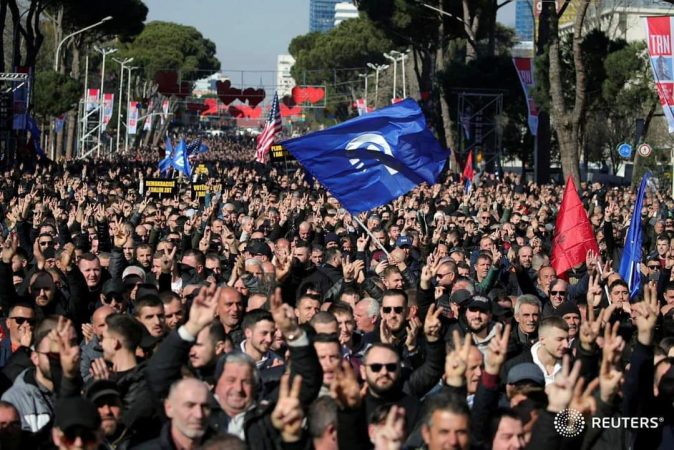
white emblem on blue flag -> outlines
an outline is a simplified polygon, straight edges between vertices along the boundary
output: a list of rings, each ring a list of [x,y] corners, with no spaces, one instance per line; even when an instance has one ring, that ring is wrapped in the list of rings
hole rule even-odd
[[[363,148],[369,151],[381,152],[393,158],[393,153],[389,144],[382,135],[373,133],[368,133],[357,137],[349,142],[346,146],[346,151],[352,151]],[[348,161],[357,169],[363,169],[365,165],[359,158],[353,158]],[[382,161],[390,175],[394,175],[398,173],[398,171],[388,166]]]

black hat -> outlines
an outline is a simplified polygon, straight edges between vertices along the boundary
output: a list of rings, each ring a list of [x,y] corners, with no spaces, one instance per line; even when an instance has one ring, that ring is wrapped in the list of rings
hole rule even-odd
[[[102,287],[102,294],[107,297],[113,295],[122,295],[125,289],[124,284],[120,279],[110,279],[105,282]]]
[[[491,301],[489,298],[482,295],[473,295],[468,303],[467,308],[471,309],[472,308],[479,309],[485,312],[491,312]]]
[[[331,242],[334,242],[339,243],[339,237],[336,233],[332,232],[328,232],[325,236],[325,243],[326,245]]]
[[[467,290],[463,289],[459,289],[454,292],[450,295],[450,301],[457,304],[461,307],[465,307],[471,299],[472,294]]]
[[[136,301],[148,297],[155,297],[159,298],[159,293],[157,288],[154,284],[144,283],[139,285],[136,294]]]
[[[576,313],[580,318],[580,311],[578,307],[573,302],[567,301],[563,301],[554,311],[554,315],[562,317],[567,314]]]
[[[121,394],[117,384],[112,381],[108,380],[97,380],[92,383],[86,390],[85,395],[87,399],[94,403],[98,400],[104,397],[113,396],[121,399]]]
[[[100,417],[97,409],[92,401],[81,397],[67,397],[57,402],[55,410],[55,426],[64,431],[75,426],[94,431],[99,429],[100,423]]]

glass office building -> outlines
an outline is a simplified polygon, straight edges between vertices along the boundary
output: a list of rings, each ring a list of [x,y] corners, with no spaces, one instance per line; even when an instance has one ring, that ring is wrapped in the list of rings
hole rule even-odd
[[[515,30],[518,41],[522,42],[533,41],[534,35],[534,21],[532,5],[535,0],[517,0],[516,5]]]
[[[335,16],[335,5],[343,1],[344,0],[310,0],[310,30],[311,32],[315,31],[324,32],[334,28]]]

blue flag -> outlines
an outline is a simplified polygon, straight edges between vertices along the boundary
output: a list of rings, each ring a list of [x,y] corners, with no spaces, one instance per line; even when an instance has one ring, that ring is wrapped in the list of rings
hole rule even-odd
[[[175,150],[172,160],[172,166],[178,171],[184,173],[187,177],[191,177],[191,169],[187,153],[186,145],[183,139],[181,139],[180,142]]]
[[[630,299],[635,298],[640,289],[641,280],[640,271],[640,265],[642,258],[642,243],[643,239],[641,215],[648,180],[651,176],[651,172],[646,172],[643,177],[641,182],[631,220],[623,252],[619,270],[619,274],[628,283],[630,294]]]
[[[44,152],[41,146],[40,141],[41,131],[32,116],[28,114],[27,117],[27,129],[31,134],[31,139],[33,143],[35,150],[36,154],[39,159],[47,158],[47,156]]]
[[[170,139],[167,134],[165,144],[165,157],[159,162],[159,167],[161,174],[165,174],[169,169],[172,165],[172,159],[173,147]]]
[[[449,154],[439,143],[427,127],[425,118],[418,104],[410,98],[395,104],[347,121],[336,126],[301,137],[285,141],[281,143],[304,167],[314,177],[330,191],[349,212],[356,214],[380,206],[408,192],[421,183],[435,184],[445,164]]]

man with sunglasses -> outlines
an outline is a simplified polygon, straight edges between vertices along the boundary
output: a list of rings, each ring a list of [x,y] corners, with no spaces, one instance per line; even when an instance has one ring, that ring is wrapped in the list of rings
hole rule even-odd
[[[549,302],[546,303],[543,309],[543,316],[547,317],[555,314],[555,312],[569,297],[569,286],[567,282],[561,279],[553,279],[548,290],[549,298]]]
[[[57,344],[51,339],[50,332],[57,327],[58,322],[56,318],[50,317],[43,320],[36,329],[33,349],[30,357],[32,366],[22,371],[16,378],[11,388],[2,395],[2,400],[12,403],[19,411],[22,423],[22,429],[36,433],[45,429],[54,417],[54,393],[55,387],[52,375],[52,368],[57,366],[59,358],[59,352]],[[76,342],[76,335],[75,330],[71,325],[67,330],[71,341]]]
[[[423,364],[413,372],[403,371],[400,355],[397,349],[389,344],[375,343],[366,350],[360,370],[361,377],[365,380],[367,387],[367,393],[364,399],[366,417],[371,418],[377,408],[387,405],[395,405],[404,407],[407,430],[411,431],[421,412],[421,403],[419,399],[428,393],[440,378],[443,370],[444,354],[444,342],[439,339],[439,333],[433,334],[428,326],[433,319],[429,316],[424,327],[426,357]]]
[[[27,303],[17,303],[10,308],[8,312],[8,317],[0,323],[0,368],[4,367],[14,352],[16,352],[21,346],[26,347],[30,346],[35,325],[35,312],[33,306]]]

